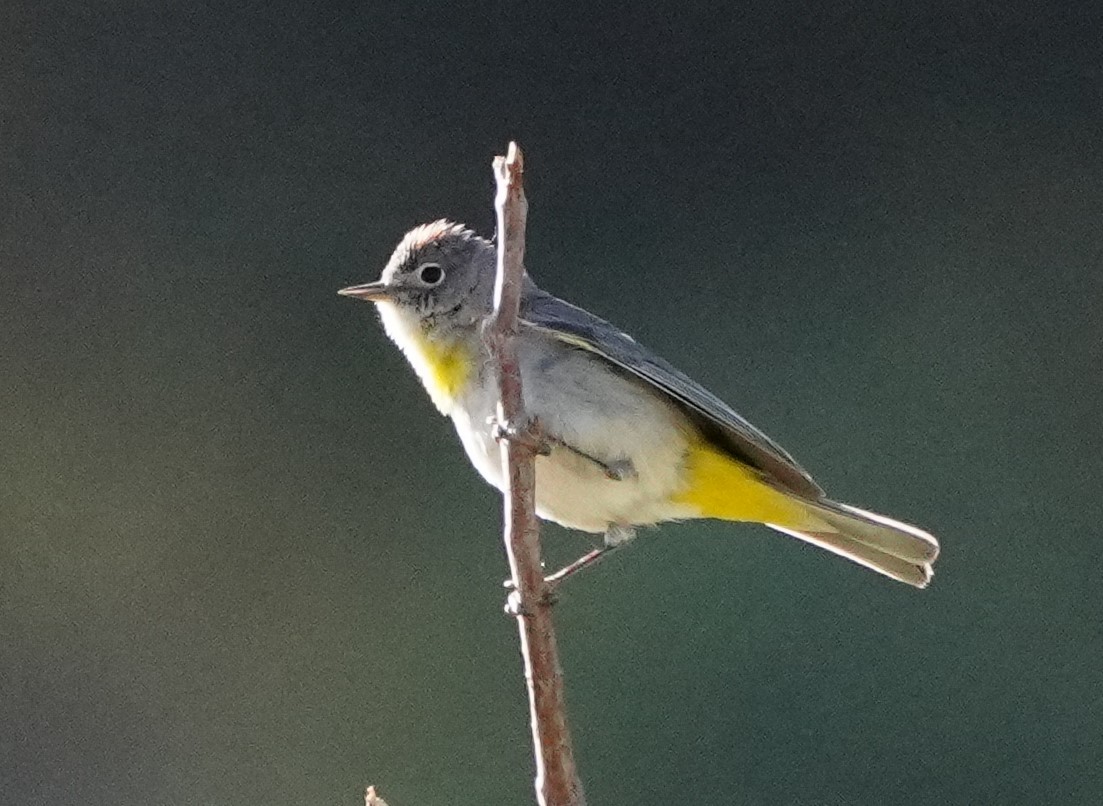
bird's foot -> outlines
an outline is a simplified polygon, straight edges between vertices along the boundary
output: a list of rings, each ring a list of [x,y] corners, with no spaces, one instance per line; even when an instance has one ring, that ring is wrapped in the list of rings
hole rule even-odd
[[[494,439],[498,442],[506,441],[525,446],[532,450],[539,456],[549,456],[552,450],[552,445],[544,436],[539,422],[536,418],[532,418],[522,425],[502,423],[497,417],[490,417],[489,421]]]
[[[504,581],[503,585],[508,591],[504,612],[510,616],[528,616],[532,615],[531,607],[523,601],[521,594],[514,584],[512,579]],[[543,589],[538,598],[538,607],[549,607],[555,605],[558,601],[558,596],[554,585],[548,585],[545,578]]]

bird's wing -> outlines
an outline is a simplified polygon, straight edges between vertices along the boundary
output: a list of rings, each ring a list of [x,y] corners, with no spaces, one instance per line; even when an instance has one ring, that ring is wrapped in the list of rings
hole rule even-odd
[[[541,330],[570,345],[590,351],[631,373],[669,396],[683,408],[708,439],[736,458],[760,472],[767,481],[788,492],[812,499],[822,498],[823,491],[786,451],[710,392],[668,363],[607,322],[575,306],[530,286],[522,300],[521,318],[527,325]]]

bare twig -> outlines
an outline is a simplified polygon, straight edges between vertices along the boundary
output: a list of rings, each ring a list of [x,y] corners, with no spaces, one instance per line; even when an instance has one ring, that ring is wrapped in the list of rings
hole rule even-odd
[[[523,159],[520,149],[511,141],[506,157],[495,157],[498,260],[494,311],[484,333],[498,368],[499,386],[498,421],[503,433],[502,452],[506,480],[504,539],[513,581],[510,609],[517,616],[529,699],[536,766],[535,787],[540,806],[584,806],[585,799],[577,772],[566,717],[563,680],[540,553],[539,528],[535,512],[535,457],[540,438],[538,425],[526,416],[523,405],[521,374],[515,345],[523,280],[523,264],[527,202],[523,189]]]

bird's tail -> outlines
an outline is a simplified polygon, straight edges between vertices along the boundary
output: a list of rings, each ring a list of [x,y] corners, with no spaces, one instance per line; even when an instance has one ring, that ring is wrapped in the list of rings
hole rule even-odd
[[[807,516],[799,529],[768,523],[772,528],[830,551],[896,580],[921,588],[926,587],[933,575],[932,565],[939,552],[939,544],[933,536],[915,527],[881,515],[825,499],[803,502]]]

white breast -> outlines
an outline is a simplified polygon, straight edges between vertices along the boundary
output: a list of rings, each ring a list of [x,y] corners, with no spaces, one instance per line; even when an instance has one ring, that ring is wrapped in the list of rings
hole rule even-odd
[[[538,418],[546,434],[575,450],[553,444],[551,456],[537,457],[537,511],[540,516],[573,529],[601,533],[611,524],[644,525],[695,515],[687,506],[668,503],[680,487],[690,426],[684,415],[667,399],[647,385],[620,372],[598,356],[559,344],[545,335],[528,333],[518,342],[526,411]],[[450,413],[469,458],[483,477],[500,490],[504,485],[500,449],[493,437],[493,420],[498,392],[491,372],[483,372],[457,401]],[[604,464],[629,462],[636,473],[622,480],[609,479],[600,465],[578,453],[586,454]]]

